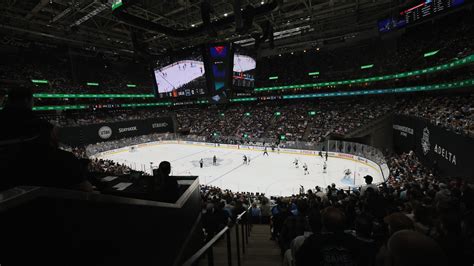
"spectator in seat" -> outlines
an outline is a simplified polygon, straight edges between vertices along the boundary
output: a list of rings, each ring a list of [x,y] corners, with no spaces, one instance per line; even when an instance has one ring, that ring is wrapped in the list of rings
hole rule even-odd
[[[31,89],[27,88],[16,88],[9,91],[7,100],[4,108],[0,112],[0,120],[3,126],[0,132],[0,140],[9,142],[16,141],[39,141],[40,134],[43,133],[49,134],[49,131],[52,126],[50,123],[41,119],[34,114],[32,110],[33,104],[33,97]],[[41,140],[48,139],[47,137]]]
[[[283,226],[284,223],[287,218],[288,217],[293,216],[292,212],[290,210],[288,204],[288,200],[284,199],[279,202],[278,207],[278,211],[277,213],[273,215],[272,220],[273,231],[272,235],[273,239],[279,241],[280,237],[281,237],[281,233]]]
[[[5,174],[6,178],[2,178],[0,182],[0,189],[5,189],[21,185],[45,186],[83,190],[87,192],[92,192],[92,186],[86,179],[86,166],[80,162],[78,158],[72,153],[57,148],[57,139],[53,137],[55,131],[53,125],[45,121],[40,119],[32,112],[33,98],[31,90],[27,88],[19,88],[10,90],[5,107],[0,113],[0,124],[9,126],[0,132],[0,155],[2,163],[0,168]]]
[[[346,220],[344,214],[340,209],[333,207],[328,207],[322,211],[322,223],[323,227],[321,233],[315,233],[307,238],[296,254],[295,259],[296,257],[295,265],[300,266],[305,265],[358,265],[358,260],[360,249],[357,240],[351,235],[344,232]],[[367,264],[359,264],[363,266]]]
[[[385,259],[385,265],[390,266],[436,266],[447,265],[446,257],[443,251],[437,243],[432,239],[418,232],[410,230],[401,230],[392,235],[388,241],[387,246],[388,255]]]
[[[361,194],[363,197],[365,193],[368,188],[372,188],[374,191],[374,192],[378,191],[378,187],[376,185],[372,184],[373,180],[373,177],[369,175],[364,176],[364,177],[366,184],[366,185],[361,188]]]
[[[254,203],[252,203],[251,213],[252,223],[255,224],[260,224],[261,222],[262,213],[260,208],[257,205],[255,201]]]
[[[170,175],[171,171],[171,166],[170,162],[166,161],[161,161],[158,169],[154,171],[151,184],[149,182],[149,191],[151,198],[159,201],[171,203],[175,203],[178,199],[180,195],[179,194],[179,186],[176,179]]]
[[[414,223],[409,217],[402,213],[397,212],[391,214],[387,216],[383,219],[388,226],[388,231],[389,237],[395,233],[402,230],[414,230]],[[385,260],[388,255],[388,250],[387,243],[384,243],[380,248],[378,253],[376,257],[376,265],[384,265]]]
[[[293,216],[287,218],[284,223],[281,231],[280,246],[282,250],[282,254],[288,249],[290,248],[290,244],[293,239],[304,234],[305,231],[311,231],[307,217],[308,208],[308,204],[305,199],[301,199],[297,201],[296,207],[297,209],[297,214]]]
[[[375,265],[375,255],[377,251],[376,247],[376,243],[372,236],[373,222],[369,215],[362,214],[355,219],[355,236],[361,251],[359,255],[359,265],[363,264],[368,266]]]
[[[262,223],[264,224],[268,224],[270,219],[271,214],[271,210],[270,203],[268,199],[269,198],[263,197],[261,201],[261,205],[260,207],[262,215]]]

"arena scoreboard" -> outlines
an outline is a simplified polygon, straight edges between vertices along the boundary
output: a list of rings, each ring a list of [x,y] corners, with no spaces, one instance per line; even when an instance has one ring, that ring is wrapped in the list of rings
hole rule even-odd
[[[234,52],[232,43],[220,43],[216,44],[211,44],[205,45],[203,54],[206,78],[209,97],[209,101],[212,103],[222,103],[227,102],[228,94],[232,86],[233,70],[233,64]]]
[[[419,20],[433,15],[463,4],[465,0],[426,0],[405,10],[399,13],[404,18],[407,24],[415,22]]]
[[[424,1],[417,0],[419,1],[414,1],[407,7],[400,11],[398,15],[380,20],[379,19],[378,24],[379,32],[389,32],[406,26],[441,13],[459,6],[463,4],[466,0],[422,0]]]

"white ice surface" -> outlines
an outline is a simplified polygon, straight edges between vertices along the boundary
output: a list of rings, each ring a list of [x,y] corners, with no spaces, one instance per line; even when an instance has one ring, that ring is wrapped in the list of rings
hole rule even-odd
[[[329,157],[327,164],[327,173],[323,173],[323,161],[319,156],[309,155],[278,153],[269,151],[269,156],[263,156],[263,152],[259,151],[194,145],[188,144],[160,144],[152,146],[139,148],[134,152],[125,151],[100,157],[128,165],[139,170],[144,169],[150,173],[150,161],[155,168],[161,161],[166,160],[171,162],[172,170],[172,175],[197,175],[200,179],[200,184],[207,184],[235,191],[263,192],[267,195],[289,195],[298,193],[300,185],[304,186],[305,190],[318,186],[325,187],[333,183],[338,187],[346,189],[353,186],[359,186],[364,184],[364,176],[368,174],[374,178],[374,183],[382,182],[383,178],[379,170],[357,161]],[[344,179],[344,169],[351,169],[352,174],[350,179]],[[252,158],[249,165],[243,165],[243,155]],[[302,166],[306,162],[310,175],[305,175]],[[215,154],[217,158],[217,166],[212,166],[212,158]],[[199,168],[199,161],[202,157],[204,161],[204,168]],[[300,162],[296,169],[293,163],[296,157]]]

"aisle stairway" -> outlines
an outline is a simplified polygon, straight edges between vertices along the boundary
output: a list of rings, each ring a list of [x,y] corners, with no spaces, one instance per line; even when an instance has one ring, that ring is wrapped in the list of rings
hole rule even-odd
[[[269,225],[253,225],[248,240],[248,244],[245,244],[245,253],[242,252],[242,245],[241,232],[239,227],[239,239],[241,266],[280,266],[282,263],[282,259],[280,256],[280,250],[276,242],[270,239],[270,232]],[[228,266],[227,251],[227,242],[226,235],[213,247],[214,261],[214,266]],[[236,237],[235,226],[230,230],[232,254],[232,266],[238,266],[236,247]],[[199,265],[208,265],[206,256],[200,261]]]
[[[252,230],[250,234],[248,245],[246,248],[246,252],[243,257],[242,264],[244,266],[267,266],[274,265],[278,266],[282,264],[282,259],[280,255],[280,250],[278,246],[274,240],[270,240],[270,229],[269,225],[253,225]]]

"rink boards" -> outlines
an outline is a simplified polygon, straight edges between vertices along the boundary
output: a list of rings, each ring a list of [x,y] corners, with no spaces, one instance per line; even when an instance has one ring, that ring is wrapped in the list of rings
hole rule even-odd
[[[333,152],[328,152],[328,173],[322,173],[322,159],[318,156],[319,151],[282,148],[273,150],[267,148],[270,157],[262,156],[265,147],[245,145],[220,144],[186,141],[173,140],[153,142],[135,145],[138,149],[134,152],[129,152],[129,147],[98,153],[94,157],[109,159],[132,166],[138,170],[148,170],[146,166],[137,167],[138,164],[147,165],[150,160],[170,160],[177,174],[191,174],[200,176],[200,183],[220,186],[238,191],[266,192],[271,195],[290,194],[303,182],[307,187],[312,188],[316,185],[323,187],[334,182],[338,187],[348,188],[363,185],[362,176],[368,173],[374,177],[374,183],[382,183],[388,175],[390,171],[386,165],[379,165],[369,159],[350,154]],[[288,162],[297,157],[302,163],[308,163],[311,175],[300,177],[301,171],[296,171],[288,168]],[[196,165],[196,161],[201,157],[211,158],[213,154],[217,154],[218,158],[222,161],[222,165],[200,169]],[[286,186],[291,185],[291,192],[286,188],[274,189],[270,193],[265,187],[266,183],[259,186],[253,186],[254,191],[246,181],[256,183],[265,181],[272,183],[277,179]],[[354,169],[354,180],[340,180],[340,173],[346,169]],[[253,158],[251,166],[241,167],[242,162],[241,157],[245,154]],[[286,164],[286,169],[280,166]],[[295,176],[290,178],[284,176]]]

